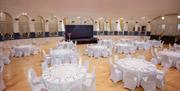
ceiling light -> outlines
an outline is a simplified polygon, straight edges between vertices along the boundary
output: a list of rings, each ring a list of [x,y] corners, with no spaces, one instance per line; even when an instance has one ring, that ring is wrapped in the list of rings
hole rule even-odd
[[[147,17],[141,17],[141,19],[145,19]]]
[[[163,20],[166,18],[164,16],[160,18]]]
[[[103,19],[103,17],[98,18],[101,19]]]
[[[22,15],[26,15],[28,14],[23,12]]]
[[[180,19],[180,15],[178,15],[177,18]]]

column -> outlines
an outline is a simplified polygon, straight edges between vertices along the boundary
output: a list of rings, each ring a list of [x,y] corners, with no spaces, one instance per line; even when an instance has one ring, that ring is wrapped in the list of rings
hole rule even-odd
[[[13,23],[14,33],[19,33],[19,24],[18,26],[19,22],[20,21],[15,20]]]
[[[61,31],[61,24],[59,20],[58,23],[58,32]]]
[[[49,32],[49,22],[46,21],[45,24],[45,32]]]
[[[66,31],[65,30],[64,20],[62,20],[61,27],[62,27],[62,31]]]
[[[120,20],[118,20],[117,26],[117,30],[118,32],[121,31]]]
[[[30,31],[31,32],[35,32],[34,21],[30,21],[29,23]]]

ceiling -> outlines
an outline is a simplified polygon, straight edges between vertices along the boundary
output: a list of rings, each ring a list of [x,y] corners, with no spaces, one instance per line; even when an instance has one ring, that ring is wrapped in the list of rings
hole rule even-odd
[[[173,13],[180,14],[180,0],[0,0],[0,10],[2,11],[6,11],[12,14],[16,14],[24,12],[26,12],[31,15],[47,15],[51,14],[59,16],[59,17],[64,16],[82,16],[101,17],[118,17],[135,18],[142,17],[144,16],[148,18],[153,18],[155,17]]]

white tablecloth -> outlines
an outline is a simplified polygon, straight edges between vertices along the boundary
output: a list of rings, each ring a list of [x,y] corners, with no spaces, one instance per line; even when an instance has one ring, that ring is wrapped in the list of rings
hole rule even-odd
[[[148,49],[152,46],[147,42],[141,41],[135,41],[134,43],[137,47],[139,49]]]
[[[79,84],[81,80],[82,81],[87,71],[84,67],[79,65],[73,64],[62,64],[60,65],[56,65],[52,67],[51,66],[48,70],[44,71],[42,77],[45,83],[50,91],[65,91],[72,86],[71,85],[71,84],[77,81]],[[75,84],[77,84],[76,82]]]
[[[26,54],[26,53],[31,54],[32,54],[36,51],[38,51],[38,48],[36,46],[32,45],[21,45],[19,46],[15,46],[14,49],[15,52],[15,56],[22,56]]]
[[[175,44],[174,46],[173,46],[175,50],[180,50],[180,45]]]
[[[137,47],[129,44],[122,43],[118,43],[116,44],[115,45],[115,49],[117,53],[124,52],[122,53],[127,53],[125,52],[130,53],[135,52],[137,48],[135,48]]]
[[[153,40],[149,40],[149,45],[150,43],[151,47],[160,47],[161,45],[161,41]]]
[[[58,44],[58,48],[70,48],[71,49],[75,47],[76,46],[72,43],[74,42],[61,42]]]
[[[146,61],[143,59],[128,58],[124,58],[126,59],[122,59],[120,60],[115,62],[118,66],[119,69],[124,73],[125,71],[129,71],[130,70],[131,72],[135,72],[137,75],[137,79],[138,81],[137,86],[141,85],[140,84],[140,82],[145,75],[147,76],[149,74],[156,74],[157,70],[155,65],[151,63]],[[123,79],[124,81],[124,78]]]
[[[180,61],[180,53],[175,51],[161,51],[160,50],[159,55],[165,55],[169,57],[169,59],[172,59],[169,61],[172,61],[172,66],[176,67],[174,66],[176,66],[176,62],[179,61]]]
[[[106,40],[99,40],[98,44],[105,46],[109,48],[113,48],[113,41],[111,40],[104,39]]]
[[[57,50],[52,50],[52,53],[51,51],[50,55],[52,58],[52,60],[56,63],[54,64],[67,63],[74,63],[73,61],[77,61],[77,62],[75,62],[76,64],[78,61],[79,60],[79,58],[78,53],[70,49],[55,49]]]
[[[112,51],[108,48],[106,46],[98,45],[90,45],[92,46],[88,46],[87,51],[88,49],[87,54],[90,55],[91,55],[95,57],[105,56],[109,56],[113,53],[111,53]]]

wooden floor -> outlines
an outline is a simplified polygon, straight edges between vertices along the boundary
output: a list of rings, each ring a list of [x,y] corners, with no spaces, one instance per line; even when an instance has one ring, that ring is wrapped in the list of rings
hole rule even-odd
[[[5,65],[4,71],[4,75],[3,75],[5,82],[6,86],[6,90],[4,91],[31,91],[30,88],[30,87],[27,81],[27,70],[30,68],[34,68],[39,76],[42,74],[40,64],[42,63],[42,59],[41,54],[39,54],[37,55],[32,56],[28,57],[16,58],[11,58],[12,62],[8,65]],[[93,58],[90,58],[83,54],[85,47],[85,45],[78,45],[78,49],[80,56],[82,60],[89,60],[91,64],[90,69],[94,64],[96,67],[96,91],[128,91],[128,89],[125,89],[123,86],[123,82],[113,83],[109,78],[109,71],[108,58],[101,58],[97,59]],[[180,91],[180,71],[174,68],[172,68],[168,70],[168,72],[166,76],[165,87],[164,91]],[[150,60],[151,56],[150,50],[146,51],[139,51],[132,55],[135,56],[136,56],[140,54],[144,54],[147,60]],[[50,43],[48,43],[42,46],[42,49],[45,49],[46,51],[50,48],[54,47],[55,46],[55,42],[53,41]],[[135,91],[142,91],[144,90],[140,87],[135,89],[137,90]],[[122,55],[119,54],[120,59],[121,58],[125,56],[122,54],[120,54]],[[162,69],[160,65],[157,65],[158,69]],[[163,90],[157,89],[157,91],[161,91]]]

